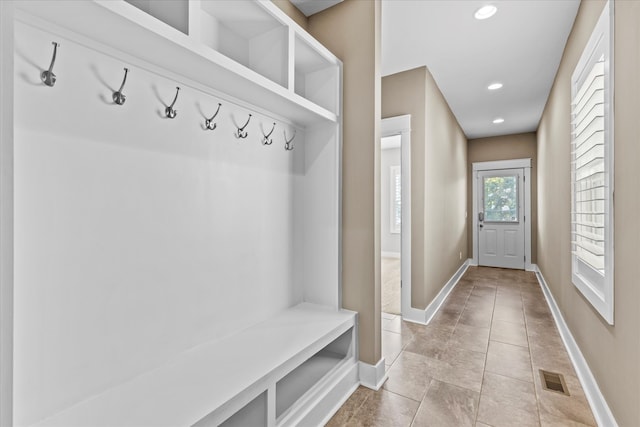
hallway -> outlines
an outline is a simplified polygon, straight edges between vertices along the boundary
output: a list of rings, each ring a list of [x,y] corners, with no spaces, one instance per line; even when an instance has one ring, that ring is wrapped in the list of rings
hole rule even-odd
[[[481,267],[470,267],[458,283],[428,326],[401,321],[399,316],[383,315],[383,355],[387,364],[388,380],[378,393],[360,386],[330,421],[328,426],[512,426],[596,426],[594,419],[535,275],[529,272]],[[563,374],[570,396],[542,388],[539,369]]]

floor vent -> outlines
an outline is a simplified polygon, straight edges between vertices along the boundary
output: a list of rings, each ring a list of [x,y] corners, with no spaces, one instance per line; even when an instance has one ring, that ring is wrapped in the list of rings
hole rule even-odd
[[[540,369],[539,372],[540,372],[541,382],[544,389],[547,390],[563,394],[569,396],[569,392],[566,385],[563,375],[558,373],[551,372]]]

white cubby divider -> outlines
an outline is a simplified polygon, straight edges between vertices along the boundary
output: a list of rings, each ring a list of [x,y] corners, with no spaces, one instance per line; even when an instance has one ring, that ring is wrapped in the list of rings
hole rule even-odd
[[[323,424],[358,385],[357,314],[341,308],[340,258],[341,142],[341,62],[269,0],[33,0],[13,3],[15,31],[13,88],[15,103],[1,98],[2,108],[14,111],[11,126],[15,150],[14,197],[10,202],[15,213],[14,390],[0,384],[0,393],[11,393],[15,424],[36,426],[282,426]],[[38,76],[51,59],[51,41],[59,41],[55,87],[44,86]],[[111,98],[123,78],[123,68],[127,68],[126,103],[116,105]],[[164,111],[178,91],[177,116],[168,120]],[[246,139],[233,136],[251,114]],[[221,105],[214,129],[204,124]],[[272,128],[272,146],[261,143]],[[285,140],[293,138],[293,151],[286,151]]]
[[[194,39],[249,69],[288,89],[308,101],[334,114],[339,114],[339,84],[341,69],[339,60],[298,26],[283,17],[283,13],[269,1],[205,0],[170,0],[162,7],[149,0],[125,0],[128,2],[172,27],[188,34]],[[182,17],[188,13],[188,24]]]

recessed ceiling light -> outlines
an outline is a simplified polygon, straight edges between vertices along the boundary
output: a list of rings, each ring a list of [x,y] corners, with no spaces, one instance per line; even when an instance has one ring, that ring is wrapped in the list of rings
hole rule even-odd
[[[476,19],[481,20],[487,19],[493,16],[497,11],[497,7],[489,4],[481,7],[475,12],[474,16]]]
[[[497,118],[493,120],[494,125],[495,124],[499,124],[504,122],[505,120],[502,118]]]
[[[488,88],[490,90],[495,90],[499,89],[503,87],[503,84],[501,83],[496,82],[489,85]]]

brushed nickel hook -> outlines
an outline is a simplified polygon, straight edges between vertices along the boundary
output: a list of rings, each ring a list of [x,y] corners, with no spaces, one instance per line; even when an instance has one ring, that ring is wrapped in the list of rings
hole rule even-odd
[[[288,151],[290,151],[294,149],[292,142],[294,139],[296,135],[296,131],[294,128],[294,132],[292,137],[289,141],[287,138],[286,134],[286,130],[284,131],[285,143],[284,149]]]
[[[218,103],[218,107],[214,115],[210,118],[206,119],[205,124],[206,129],[211,130],[212,130],[216,129],[217,125],[216,123],[213,123],[213,121],[218,114],[220,110],[221,106],[221,103]]]
[[[53,72],[53,68],[55,63],[57,53],[57,49],[60,44],[56,42],[51,42],[54,46],[53,54],[50,66],[48,70],[42,71],[41,75],[41,79],[46,86],[53,87],[56,81],[56,76]]]
[[[125,71],[124,78],[120,87],[118,91],[114,92],[112,97],[114,102],[118,105],[122,105],[126,102],[126,97],[122,92],[126,82],[127,76],[129,70],[125,66],[124,71]]]
[[[269,139],[275,128],[276,124],[277,123],[273,123],[273,126],[271,130],[268,134],[264,135],[264,132],[263,135],[263,139],[262,144],[265,145],[270,145],[273,143],[273,139]]]
[[[173,109],[173,107],[177,101],[178,95],[180,88],[176,86],[176,94],[172,103],[165,109],[165,113],[167,117],[172,119],[176,117],[177,113],[177,111]]]
[[[249,123],[252,116],[250,113],[246,123],[241,127],[238,127],[236,137],[239,138],[245,138],[248,136],[248,132],[245,132],[244,130],[247,126]]]

